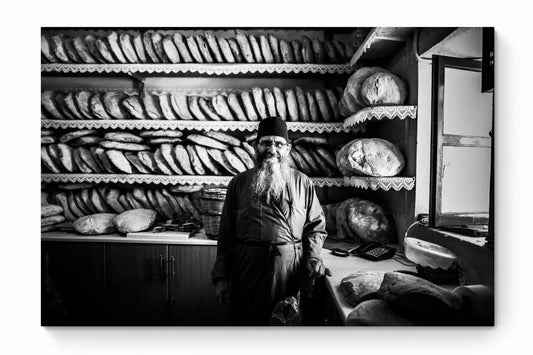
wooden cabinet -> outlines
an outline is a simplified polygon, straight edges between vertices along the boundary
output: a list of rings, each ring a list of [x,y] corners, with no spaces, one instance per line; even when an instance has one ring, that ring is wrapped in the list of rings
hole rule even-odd
[[[109,323],[115,325],[137,325],[164,324],[168,319],[166,262],[168,258],[168,245],[127,244],[108,244],[106,252],[106,283],[107,299],[106,303]]]
[[[201,246],[169,246],[169,289],[170,323],[176,325],[227,325],[229,317],[228,307],[219,305],[216,300],[214,287],[211,281],[211,270],[216,257],[216,248]]]
[[[227,325],[229,319],[227,306],[218,305],[211,280],[211,270],[216,257],[216,246],[198,245],[187,245],[65,242],[42,242],[42,325]]]
[[[41,321],[42,325],[100,325],[105,317],[105,249],[103,244],[89,243],[69,243],[56,242],[43,244],[41,258],[42,262]]]

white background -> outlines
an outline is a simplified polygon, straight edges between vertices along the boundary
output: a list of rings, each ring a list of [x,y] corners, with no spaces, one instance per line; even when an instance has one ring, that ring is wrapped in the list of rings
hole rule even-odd
[[[347,1],[343,4],[339,1],[303,2],[299,5],[288,1],[192,1],[185,3],[181,1],[45,1],[40,2],[12,1],[3,3],[0,17],[1,35],[1,147],[0,151],[2,208],[0,256],[1,284],[0,320],[2,325],[0,348],[3,354],[92,354],[193,353],[257,353],[330,354],[347,351],[354,354],[447,354],[451,352],[462,354],[513,353],[529,345],[531,317],[531,220],[530,148],[532,131],[530,107],[531,103],[531,11],[523,5],[514,5],[512,0],[493,5],[486,1]],[[40,31],[40,26],[227,26],[232,27],[243,26],[421,26],[496,26],[496,201],[497,295],[496,328],[326,328],[283,329],[193,328],[44,328],[40,326],[40,266],[39,191]]]

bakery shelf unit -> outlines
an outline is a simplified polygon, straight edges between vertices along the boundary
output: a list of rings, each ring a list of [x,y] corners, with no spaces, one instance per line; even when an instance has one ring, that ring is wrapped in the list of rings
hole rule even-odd
[[[391,27],[375,27],[367,36],[364,41],[356,51],[349,63],[350,66],[356,66],[359,62],[368,61],[374,61],[386,58],[396,51],[403,43],[407,42],[414,30],[413,28]]]
[[[356,69],[348,64],[76,64],[50,63],[41,65],[41,71],[45,73],[122,73],[177,74],[181,73],[185,74],[222,75],[257,74],[350,74]]]
[[[249,121],[250,122],[238,121],[203,121],[181,120],[54,120],[42,119],[41,124],[42,128],[70,129],[74,128],[81,129],[159,129],[186,130],[205,130],[253,132],[257,129],[259,122]],[[292,132],[325,133],[343,133],[356,132],[362,128],[363,124],[355,124],[348,127],[344,126],[342,122],[323,123],[307,122],[287,122],[288,130]]]

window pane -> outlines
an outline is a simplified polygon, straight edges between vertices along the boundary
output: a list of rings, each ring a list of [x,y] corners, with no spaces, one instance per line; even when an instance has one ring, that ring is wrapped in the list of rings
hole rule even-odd
[[[444,146],[443,151],[442,201],[442,213],[472,213],[483,212],[488,213],[489,209],[490,155],[490,148],[456,147]]]
[[[445,68],[444,103],[444,134],[451,134],[477,136],[488,136],[491,129],[492,107],[492,93],[481,93],[481,72],[463,70],[451,68]]]

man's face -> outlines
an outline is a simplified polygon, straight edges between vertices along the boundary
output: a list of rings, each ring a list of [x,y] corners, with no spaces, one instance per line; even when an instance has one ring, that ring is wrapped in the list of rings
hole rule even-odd
[[[255,146],[257,161],[258,164],[261,164],[264,160],[269,161],[270,160],[279,162],[289,154],[291,147],[284,138],[277,136],[263,136],[258,141]]]

